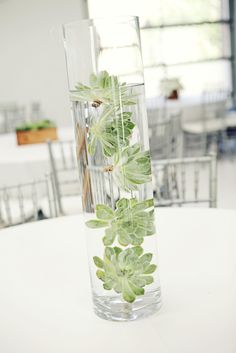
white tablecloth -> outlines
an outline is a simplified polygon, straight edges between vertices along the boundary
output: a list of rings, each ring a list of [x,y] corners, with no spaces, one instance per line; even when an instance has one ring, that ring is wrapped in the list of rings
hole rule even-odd
[[[201,121],[203,117],[203,98],[200,96],[193,97],[189,96],[180,96],[180,98],[176,100],[166,100],[158,98],[152,98],[147,100],[148,117],[149,121],[149,125],[155,125],[158,119],[165,117],[170,117],[177,114],[181,114],[182,122],[188,124],[197,121]],[[235,111],[227,111],[226,114],[229,120],[229,126],[235,126],[236,119],[235,118]],[[208,103],[208,112],[210,107],[213,111],[219,109],[219,104],[221,101],[216,102]]]
[[[160,271],[163,300],[163,305],[159,313],[145,319],[134,322],[122,323],[109,322],[96,317],[92,309],[85,241],[82,216],[67,217],[10,228],[0,232],[0,351],[4,353],[92,353],[96,352],[115,353],[236,353],[236,307],[235,303],[236,293],[236,258],[235,254],[236,244],[236,211],[196,209],[157,209],[157,227],[159,235],[159,245]]]
[[[43,177],[46,172],[48,171],[49,163],[47,145],[45,144],[40,144],[26,145],[18,146],[16,140],[16,135],[12,133],[10,134],[0,134],[0,187],[6,185],[15,184],[32,180],[32,179],[39,178]],[[59,139],[66,140],[70,140],[74,137],[72,128],[58,128],[58,135]]]
[[[147,99],[147,104],[149,123],[150,125],[154,124],[159,119],[165,117],[169,117],[173,115],[181,114],[183,121],[187,121],[198,120],[202,118],[202,96],[180,96],[180,98],[175,100],[165,100],[161,98],[156,97]]]
[[[186,122],[182,124],[183,131],[194,134],[200,134],[205,132],[210,133],[214,133],[229,128],[236,128],[236,113],[234,112],[230,112],[225,116],[224,120],[220,119],[214,119],[203,121],[204,120]]]

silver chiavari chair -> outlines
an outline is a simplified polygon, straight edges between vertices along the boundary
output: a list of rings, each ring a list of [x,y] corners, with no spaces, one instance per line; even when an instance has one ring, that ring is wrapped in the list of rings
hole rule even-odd
[[[152,162],[152,166],[154,190],[154,198],[156,206],[169,206],[178,205],[178,206],[194,204],[206,204],[210,207],[217,207],[217,166],[216,155],[212,153],[212,154],[208,156],[174,159],[155,161]]]
[[[215,150],[219,150],[219,145],[225,141],[227,136],[226,110],[229,97],[229,92],[222,90],[215,90],[211,91],[204,91],[203,94],[202,105],[202,109],[203,123],[205,131],[207,135],[207,152],[211,148],[215,148]],[[210,127],[211,122],[218,122],[219,127],[217,131],[211,131]]]
[[[201,132],[196,132],[188,131],[188,129],[184,129],[183,134],[183,156],[188,157],[192,157],[203,156],[207,154],[207,149],[208,151],[207,144],[207,134],[203,129],[199,129],[200,131]]]
[[[32,122],[36,122],[42,120],[43,114],[41,107],[41,103],[36,101],[32,102],[31,101],[30,108],[30,119]]]
[[[76,155],[76,149],[75,144],[73,140],[69,140],[65,141],[47,141],[49,155],[50,165],[53,181],[53,185],[54,193],[57,205],[57,215],[76,213],[81,211],[81,189],[80,174],[78,170]]]
[[[198,121],[194,121],[194,129],[192,129],[190,124],[190,131],[188,127],[184,129],[184,156],[199,156],[208,154],[211,151],[219,152],[219,147],[225,140],[227,135],[226,114],[227,103],[229,98],[229,92],[222,90],[212,90],[210,91],[205,91],[202,93],[201,112],[201,116]]]
[[[219,119],[225,120],[224,119],[225,113],[227,105],[227,102],[229,98],[229,92],[224,90],[207,90],[202,93],[202,114],[204,118],[204,120]]]
[[[182,139],[181,118],[181,114],[175,114],[166,119],[162,119],[157,121],[156,123],[151,125],[149,129],[150,133],[150,149],[152,158],[158,159],[176,158],[181,156],[182,152]]]
[[[0,227],[6,227],[34,221],[46,218],[50,218],[56,216],[56,204],[53,195],[51,178],[49,174],[44,178],[42,179],[20,184],[7,186],[0,188]]]
[[[15,103],[10,103],[8,104],[4,104],[0,105],[0,115],[2,116],[2,120],[3,120],[0,128],[0,132],[3,133],[7,133],[15,131],[16,127],[24,122],[26,117],[25,111],[25,107],[24,106],[20,106]]]

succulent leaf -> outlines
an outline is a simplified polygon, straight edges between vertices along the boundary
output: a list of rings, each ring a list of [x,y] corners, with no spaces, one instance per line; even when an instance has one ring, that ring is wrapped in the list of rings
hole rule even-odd
[[[113,210],[109,207],[103,204],[98,204],[96,207],[96,215],[98,219],[105,220],[109,220],[113,219],[114,215],[114,214]]]
[[[90,220],[86,222],[87,227],[92,228],[102,228],[107,226],[110,224],[106,221],[100,220]]]
[[[96,274],[98,278],[104,282],[105,280],[105,272],[101,270],[97,270]]]
[[[96,256],[93,257],[93,258],[95,265],[99,268],[104,268],[104,265],[103,260]]]

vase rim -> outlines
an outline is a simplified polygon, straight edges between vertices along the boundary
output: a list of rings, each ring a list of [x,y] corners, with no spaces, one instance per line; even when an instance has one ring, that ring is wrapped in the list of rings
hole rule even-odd
[[[95,25],[101,23],[114,23],[118,24],[120,23],[124,23],[133,22],[131,21],[139,22],[139,16],[125,15],[123,16],[117,16],[101,17],[91,18],[81,19],[69,22],[62,25],[64,29],[68,27],[76,27],[87,24],[88,25]]]

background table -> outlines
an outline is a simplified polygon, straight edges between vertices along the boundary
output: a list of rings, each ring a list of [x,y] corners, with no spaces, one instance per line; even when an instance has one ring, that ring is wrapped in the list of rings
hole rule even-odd
[[[32,179],[39,178],[43,177],[46,172],[47,172],[49,164],[49,159],[47,147],[45,143],[41,144],[25,145],[18,146],[16,140],[16,135],[12,133],[10,134],[0,134],[0,186],[14,184],[22,182],[31,181]],[[73,129],[69,127],[68,128],[64,127],[58,129],[58,138],[62,140],[69,140],[74,138]]]
[[[157,209],[157,227],[159,235],[160,270],[163,299],[163,305],[159,313],[145,319],[134,322],[120,323],[105,321],[95,316],[92,310],[89,279],[82,216],[65,217],[7,229],[0,232],[0,351],[4,353],[92,353],[96,352],[115,353],[236,353],[236,307],[235,303],[236,293],[236,211],[196,209]]]
[[[231,113],[231,112],[226,115],[226,116],[224,120],[220,119],[214,119],[203,121],[203,120],[184,123],[182,127],[184,132],[185,131],[194,134],[210,133],[214,133],[222,131],[222,129],[232,128],[236,128],[236,116],[235,112]]]
[[[146,101],[149,120],[149,124],[155,123],[158,118],[169,117],[177,114],[181,114],[183,122],[193,121],[197,120],[202,119],[202,105],[203,101],[201,96],[184,96],[180,95],[179,99],[172,99],[165,100],[162,96],[162,98],[158,97],[148,98]]]

